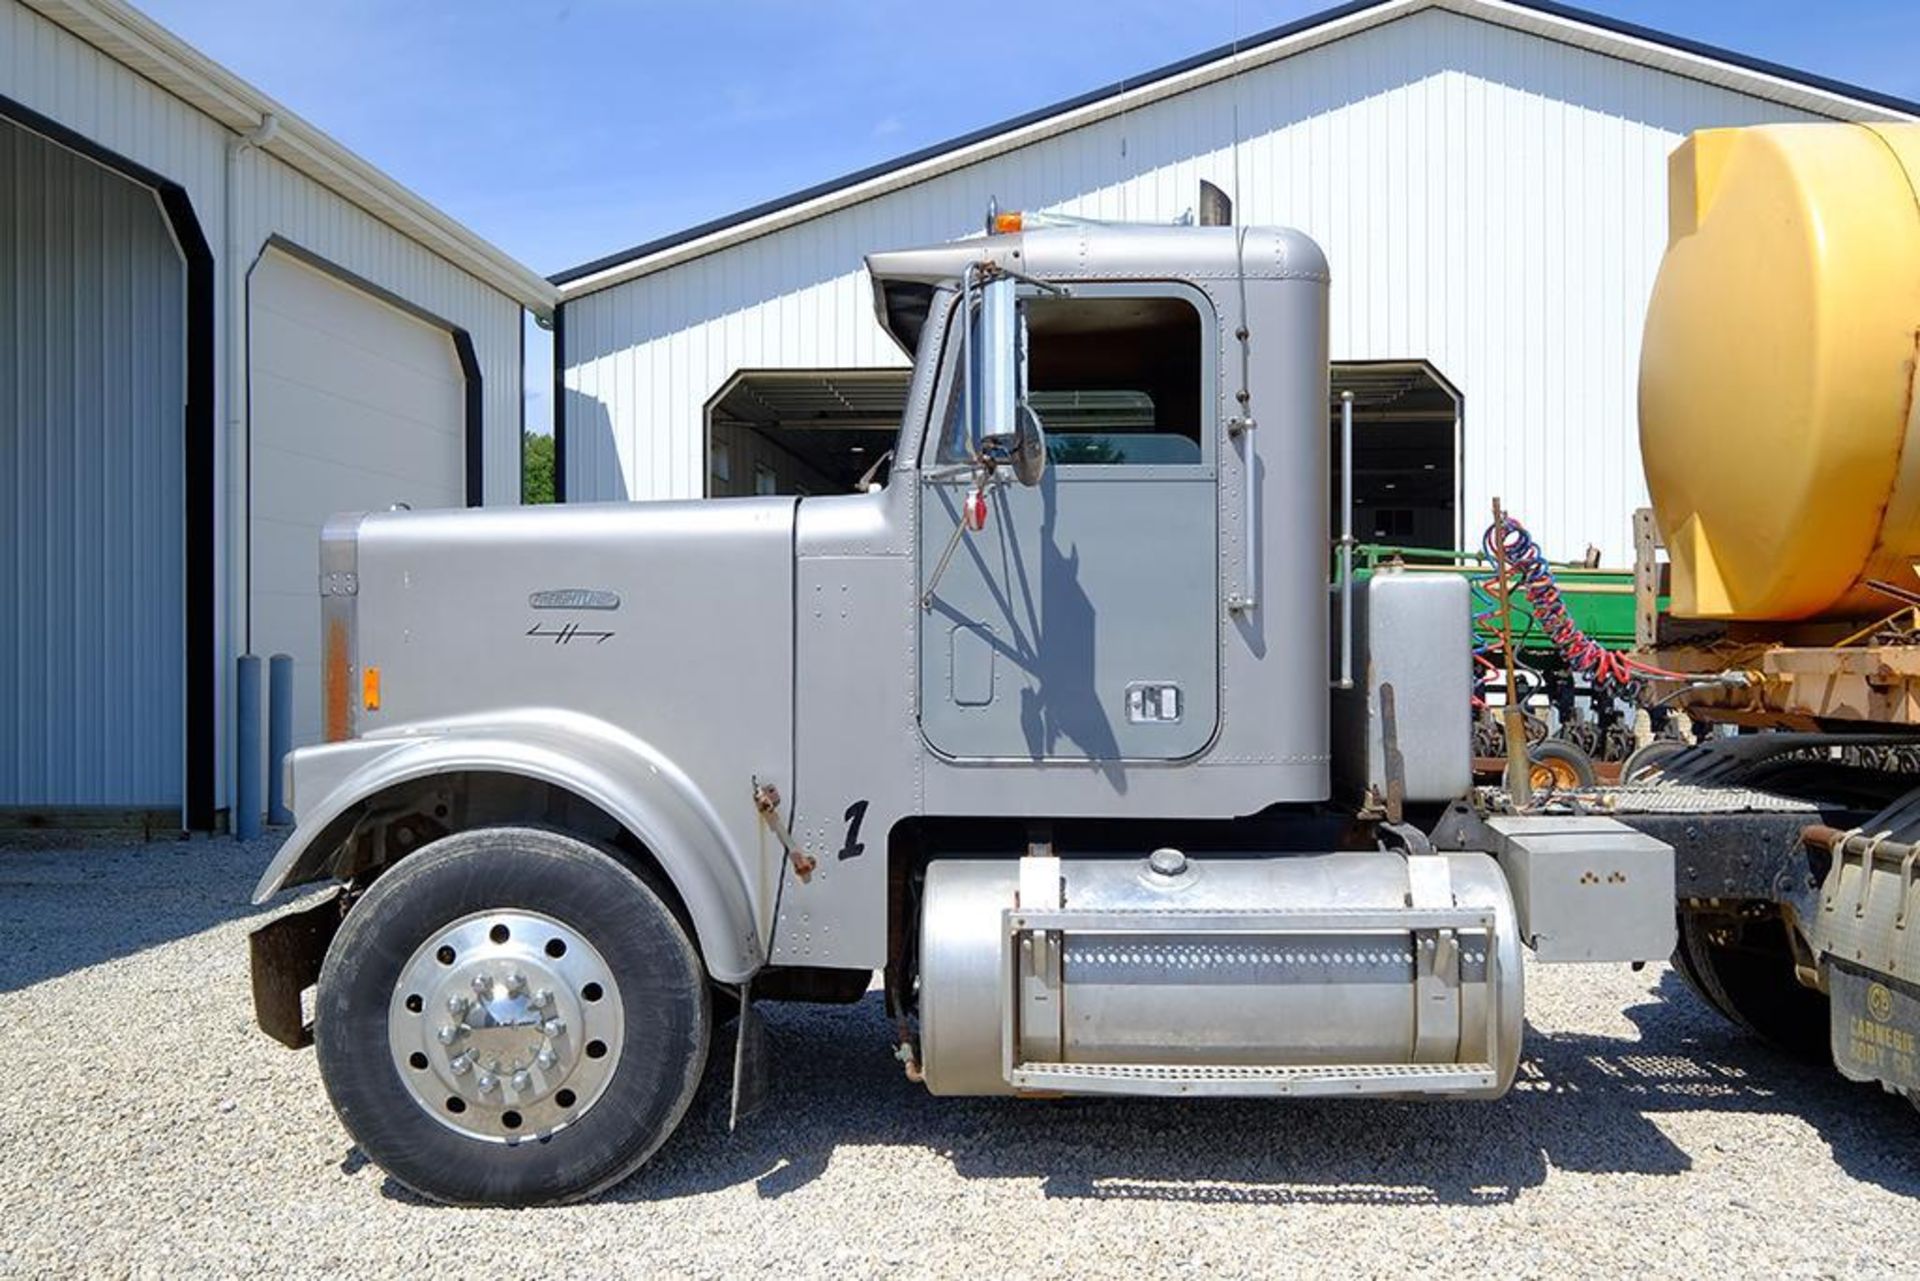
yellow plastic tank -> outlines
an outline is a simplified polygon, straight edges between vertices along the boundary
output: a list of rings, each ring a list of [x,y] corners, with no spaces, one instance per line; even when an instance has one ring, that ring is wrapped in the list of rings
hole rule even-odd
[[[1640,370],[1640,444],[1654,509],[1673,564],[1672,611],[1686,617],[1785,621],[1890,614],[1898,604],[1864,586],[1869,577],[1920,588],[1920,408],[1916,407],[1916,360],[1920,355],[1920,124],[1766,126],[1697,132],[1671,156],[1669,172],[1669,241],[1648,311]]]

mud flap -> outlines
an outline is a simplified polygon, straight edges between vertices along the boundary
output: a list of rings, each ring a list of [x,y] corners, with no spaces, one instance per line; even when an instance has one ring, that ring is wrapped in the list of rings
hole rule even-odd
[[[736,1131],[741,1122],[760,1110],[766,1103],[770,1090],[769,1051],[763,1022],[752,1002],[748,988],[744,984],[740,993],[740,1013],[736,1021],[733,1074],[728,1124],[729,1133]]]
[[[1852,1080],[1878,1080],[1892,1089],[1910,1093],[1920,1091],[1920,993],[1900,981],[1831,960],[1828,964],[1829,989],[1832,1003],[1832,1053],[1841,1073]]]
[[[326,952],[342,920],[341,893],[338,889],[313,906],[283,915],[252,931],[248,939],[256,1021],[265,1033],[288,1048],[300,1049],[313,1043],[313,1025],[303,1014],[302,993],[316,984]]]

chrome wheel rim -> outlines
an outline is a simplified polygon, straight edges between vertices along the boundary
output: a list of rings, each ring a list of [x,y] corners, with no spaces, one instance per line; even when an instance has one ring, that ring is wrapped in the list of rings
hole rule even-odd
[[[404,964],[390,1002],[388,1034],[393,1065],[413,1101],[436,1121],[467,1137],[508,1144],[547,1137],[579,1119],[600,1099],[618,1064],[624,1045],[624,1014],[618,986],[603,956],[579,932],[550,916],[523,910],[499,910],[468,915],[431,934]]]

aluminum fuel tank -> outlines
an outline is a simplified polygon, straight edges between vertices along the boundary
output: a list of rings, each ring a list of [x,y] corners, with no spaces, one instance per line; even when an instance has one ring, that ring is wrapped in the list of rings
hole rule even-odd
[[[1512,1081],[1521,1040],[1522,974],[1519,933],[1505,879],[1490,857],[1476,853],[1406,856],[1388,851],[1272,856],[1190,856],[1163,849],[1150,858],[940,860],[926,873],[920,951],[920,1039],[926,1083],[934,1094],[1062,1093],[1499,1095]]]

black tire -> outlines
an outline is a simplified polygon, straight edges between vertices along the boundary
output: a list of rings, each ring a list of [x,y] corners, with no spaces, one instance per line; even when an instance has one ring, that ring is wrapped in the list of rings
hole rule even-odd
[[[1620,779],[1623,783],[1650,779],[1660,774],[1671,759],[1690,749],[1691,745],[1676,739],[1655,739],[1635,749],[1626,757],[1620,772]]]
[[[383,875],[353,907],[329,948],[318,983],[315,1038],[322,1080],[341,1121],[365,1154],[401,1183],[426,1197],[450,1203],[520,1206],[575,1201],[611,1186],[639,1168],[673,1132],[687,1110],[706,1064],[712,1018],[707,978],[697,950],[661,893],[622,863],[584,843],[546,830],[501,827],[460,833],[433,842]],[[569,1125],[509,1145],[459,1133],[430,1114],[402,1082],[389,1043],[389,1009],[404,965],[435,932],[474,913],[514,909],[541,913],[567,925],[599,950],[616,979],[628,1037],[598,1099]]]
[[[1823,1064],[1831,1059],[1829,998],[1797,981],[1787,923],[1778,917],[1740,918],[1684,912],[1679,917],[1675,967],[1698,994],[1728,1020],[1792,1057]]]
[[[1534,766],[1535,790],[1540,790],[1539,776],[1544,772],[1572,777],[1572,787],[1587,788],[1595,785],[1596,777],[1592,759],[1574,744],[1559,739],[1546,739],[1528,748],[1528,760]],[[1562,790],[1568,785],[1564,782],[1549,780],[1552,790]]]

